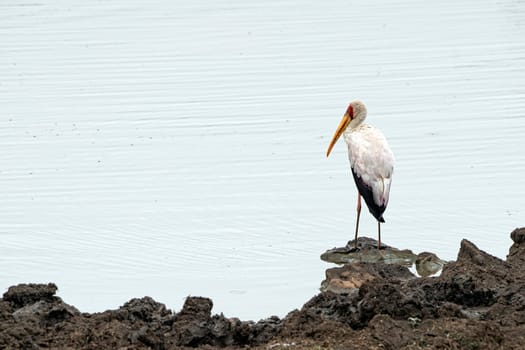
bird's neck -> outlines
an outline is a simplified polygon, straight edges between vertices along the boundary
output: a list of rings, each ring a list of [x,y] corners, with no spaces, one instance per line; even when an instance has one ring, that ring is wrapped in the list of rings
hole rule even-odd
[[[364,117],[363,119],[359,119],[355,118],[350,123],[347,129],[348,130],[355,130],[359,128],[364,125],[366,125],[364,122]]]
[[[360,131],[369,127],[369,125],[362,122],[357,125],[354,125],[353,128],[351,124],[343,133],[343,136],[347,144],[352,137],[352,134],[357,133],[361,132]]]
[[[362,125],[363,125],[366,118],[366,113],[363,113],[363,112],[359,114],[354,118],[353,118],[349,124],[349,125],[347,129],[353,130],[351,129],[356,129]]]

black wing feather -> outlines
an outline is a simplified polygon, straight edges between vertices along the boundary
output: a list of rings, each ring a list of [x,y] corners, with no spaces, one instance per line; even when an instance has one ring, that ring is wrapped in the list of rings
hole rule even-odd
[[[358,176],[352,167],[352,173],[357,187],[360,195],[364,198],[370,212],[379,222],[386,222],[382,216],[386,209],[386,205],[382,205],[380,206],[375,203],[373,199],[373,194],[372,190],[362,179],[359,175]]]

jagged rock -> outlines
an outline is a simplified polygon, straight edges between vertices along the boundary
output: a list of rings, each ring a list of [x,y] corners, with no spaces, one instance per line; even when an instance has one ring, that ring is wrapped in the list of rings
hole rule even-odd
[[[57,286],[53,283],[46,284],[20,284],[9,288],[8,291],[3,294],[3,300],[6,301],[12,302],[16,308],[19,308],[39,301],[52,302],[58,300],[58,298],[54,296],[57,290]]]
[[[341,267],[332,268],[325,270],[326,278],[321,285],[321,290],[326,291],[331,291],[337,293],[347,293],[356,292],[364,283],[369,282],[375,279],[408,279],[416,277],[409,271],[407,267],[393,264],[369,263],[356,263],[354,264],[347,264]]]
[[[391,349],[399,349],[408,343],[412,340],[410,334],[409,334],[411,330],[407,322],[397,322],[387,315],[382,314],[378,314],[370,321],[369,326],[373,337],[377,339],[385,347]]]
[[[209,298],[195,297],[188,297],[185,302],[181,311],[176,316],[174,320],[173,327],[175,339],[175,343],[180,346],[190,346],[194,347],[202,344],[206,344],[210,343],[210,335],[211,311],[214,303]]]
[[[525,228],[516,228],[510,235],[514,243],[511,247],[507,256],[507,262],[512,265],[516,266],[518,268],[522,268],[525,263]]]
[[[467,240],[462,240],[460,249],[458,256],[457,261],[446,264],[439,279],[445,283],[446,300],[450,301],[468,306],[486,306],[495,302],[499,293],[514,281],[513,272],[512,268],[510,264],[479,249],[471,242]]]
[[[255,322],[250,321],[246,322],[242,322],[235,318],[229,319],[222,315],[217,315],[211,316],[211,311],[213,304],[211,300],[207,298],[197,297],[188,297],[181,312],[176,315],[173,325],[173,334],[176,346],[187,346],[194,347],[205,344],[218,346],[241,345],[253,345],[267,342],[271,337],[278,333],[282,325],[282,321],[277,317],[273,317]]]
[[[31,304],[30,304],[18,309],[12,314],[15,319],[20,322],[25,319],[34,318],[38,319],[48,325],[64,321],[75,315],[79,315],[81,313],[75,308],[62,302],[51,303],[41,300]]]
[[[154,320],[158,321],[165,320],[173,315],[172,314],[171,311],[167,310],[165,305],[157,302],[150,297],[144,297],[139,299],[137,298],[132,299],[119,308],[118,312],[120,312],[124,318],[128,319],[132,322],[139,320],[146,322],[150,322]]]
[[[511,232],[511,238],[514,242],[516,244],[520,244],[525,243],[525,227],[523,228],[517,228]]]

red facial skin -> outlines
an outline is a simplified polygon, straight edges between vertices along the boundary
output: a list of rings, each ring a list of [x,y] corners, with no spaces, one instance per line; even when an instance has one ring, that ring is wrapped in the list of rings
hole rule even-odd
[[[353,110],[353,106],[351,105],[349,105],[346,112],[350,117],[352,120],[353,118],[354,113]]]

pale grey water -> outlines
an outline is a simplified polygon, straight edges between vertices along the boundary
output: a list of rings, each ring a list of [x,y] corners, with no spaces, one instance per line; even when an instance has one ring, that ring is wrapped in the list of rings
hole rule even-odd
[[[359,97],[368,103],[369,122],[385,131],[397,160],[383,238],[386,243],[416,251],[432,250],[445,259],[455,259],[461,238],[473,240],[480,248],[504,259],[511,242],[508,235],[513,228],[525,225],[525,151],[525,3],[521,1],[366,1],[362,2],[266,1],[113,1],[36,1],[1,1],[0,16],[0,289],[21,282],[57,282],[60,296],[85,312],[116,308],[130,298],[149,295],[177,310],[187,295],[207,295],[215,301],[214,311],[249,319],[285,314],[315,294],[328,265],[320,261],[319,254],[352,238],[356,195],[342,139],[329,159],[324,158],[328,142],[349,100]],[[375,238],[375,223],[367,212],[362,219],[362,233]]]

